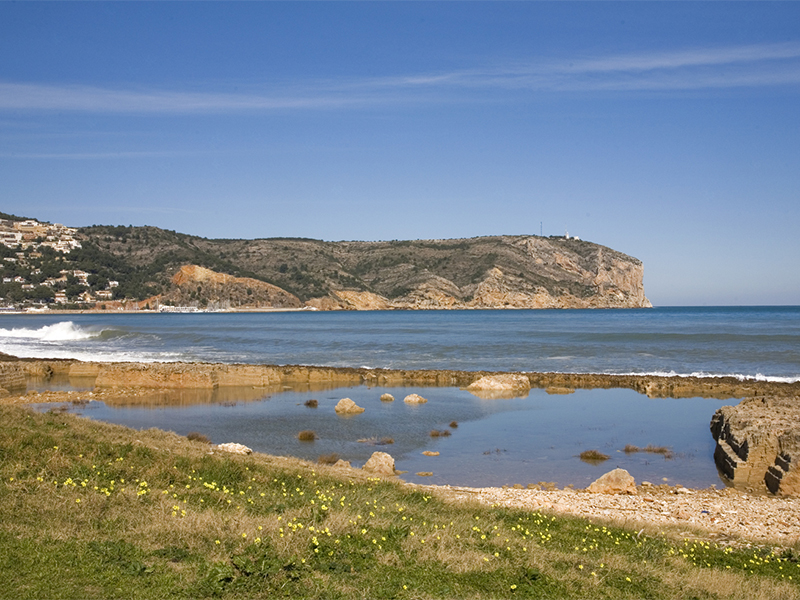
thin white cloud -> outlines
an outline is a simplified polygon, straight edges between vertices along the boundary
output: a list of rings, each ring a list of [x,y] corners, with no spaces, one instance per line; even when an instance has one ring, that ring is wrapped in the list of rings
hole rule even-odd
[[[0,110],[39,111],[72,111],[102,113],[191,114],[321,109],[334,109],[400,102],[452,99],[454,91],[462,99],[464,89],[484,92],[516,90],[537,92],[660,91],[774,87],[800,84],[800,42],[716,48],[705,48],[655,53],[578,57],[572,60],[536,60],[500,66],[459,70],[441,73],[421,73],[402,76],[326,81],[311,81],[284,89],[245,93],[118,89],[80,85],[58,85],[0,82]]]
[[[125,159],[148,158],[166,158],[200,154],[196,152],[152,151],[129,151],[125,152],[103,152],[81,153],[0,153],[0,158],[7,159],[31,159],[38,160],[43,159],[70,160]]]

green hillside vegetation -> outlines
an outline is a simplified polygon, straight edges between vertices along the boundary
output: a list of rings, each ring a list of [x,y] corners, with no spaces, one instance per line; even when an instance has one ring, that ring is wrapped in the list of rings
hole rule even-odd
[[[136,431],[55,412],[40,414],[14,405],[0,408],[0,572],[3,598],[517,598],[798,598],[800,569],[795,551],[723,547],[707,540],[675,537],[669,532],[638,532],[592,521],[533,512],[448,503],[425,490],[366,476],[362,471],[329,467],[263,455],[238,456],[212,452],[200,433],[186,438],[156,430]]]

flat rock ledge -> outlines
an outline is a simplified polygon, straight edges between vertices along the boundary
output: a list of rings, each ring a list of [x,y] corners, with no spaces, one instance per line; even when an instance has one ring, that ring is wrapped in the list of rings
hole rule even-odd
[[[414,483],[413,487],[430,491],[452,501],[476,501],[482,504],[569,515],[627,526],[677,529],[682,536],[692,537],[698,530],[722,543],[738,545],[759,544],[774,544],[789,546],[800,542],[800,499],[746,494],[731,488],[693,490],[665,485],[654,486],[638,485],[636,495],[618,495],[589,493],[584,490],[567,489],[550,491],[508,488],[473,488],[450,486],[425,486]]]
[[[778,397],[757,397],[745,399],[736,406],[725,406],[717,410],[711,421],[710,430],[717,443],[714,452],[714,459],[718,469],[734,487],[746,491],[769,492],[782,496],[800,496],[800,398]]]

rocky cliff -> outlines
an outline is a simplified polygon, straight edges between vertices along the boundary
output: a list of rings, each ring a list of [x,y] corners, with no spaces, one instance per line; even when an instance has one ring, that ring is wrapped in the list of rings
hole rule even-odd
[[[497,308],[634,308],[651,306],[644,293],[641,261],[601,245],[572,238],[529,236],[495,236],[466,239],[371,242],[331,242],[303,239],[214,240],[184,235],[149,227],[139,228],[90,227],[80,230],[80,239],[95,262],[119,265],[138,277],[139,284],[173,302],[205,304],[228,301],[231,306],[308,306],[326,310]]]

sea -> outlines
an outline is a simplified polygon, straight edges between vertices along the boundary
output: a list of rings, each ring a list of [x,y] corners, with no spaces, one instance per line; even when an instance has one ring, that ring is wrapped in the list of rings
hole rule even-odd
[[[800,307],[666,307],[649,309],[320,312],[310,311],[251,313],[0,314],[0,351],[21,357],[154,362],[184,361],[406,369],[435,369],[622,374],[713,377],[730,376],[743,380],[800,382]],[[459,388],[374,388],[360,386],[330,390],[286,389],[282,391],[234,390],[133,406],[111,406],[97,401],[67,408],[86,417],[141,428],[158,427],[184,435],[197,430],[216,442],[237,441],[259,451],[314,460],[333,453],[359,467],[376,450],[390,452],[406,480],[424,483],[489,486],[545,482],[583,487],[612,467],[627,468],[637,479],[699,487],[724,485],[715,468],[709,422],[718,407],[739,402],[735,399],[650,399],[630,390],[579,390],[567,395],[551,395],[537,388],[524,397],[487,401]],[[346,395],[367,410],[359,416],[341,419],[332,409]],[[583,463],[578,454],[592,448],[610,456],[600,463]],[[669,453],[624,452],[625,445],[665,447]],[[430,401],[417,407],[402,403],[402,398],[415,391]],[[309,428],[317,433],[315,442],[300,442],[296,433]],[[388,391],[398,399],[393,403],[380,402],[379,396]],[[304,405],[309,398],[319,401],[316,409]],[[45,390],[49,384],[31,382],[31,386]],[[438,456],[423,456],[422,451],[440,452]],[[70,381],[52,384],[70,388]]]

